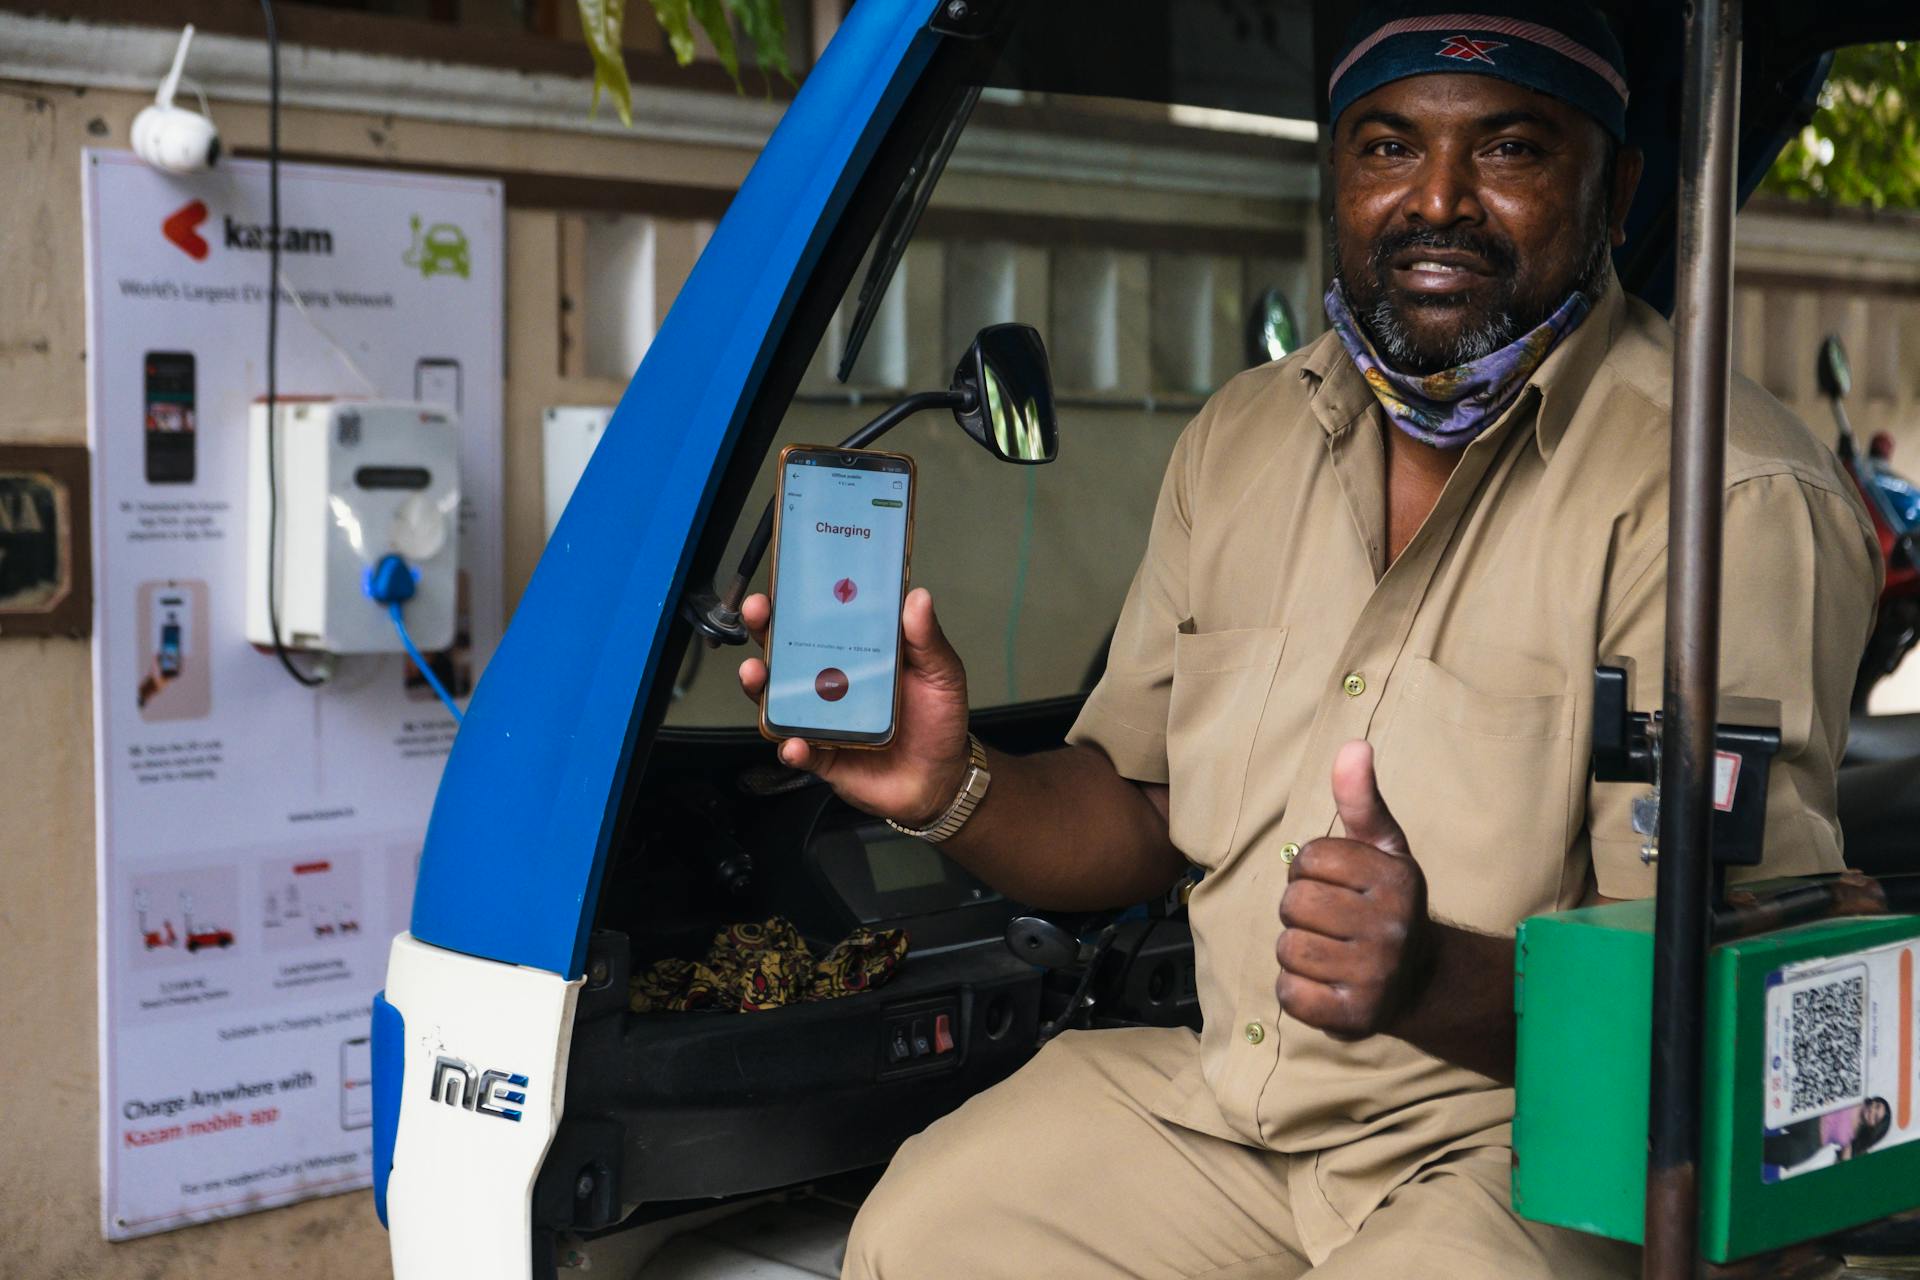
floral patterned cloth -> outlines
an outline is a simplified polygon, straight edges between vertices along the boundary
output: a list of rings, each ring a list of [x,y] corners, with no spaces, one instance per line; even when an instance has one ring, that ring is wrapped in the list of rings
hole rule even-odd
[[[1387,366],[1373,349],[1348,306],[1338,280],[1328,288],[1324,307],[1337,335],[1391,421],[1413,438],[1440,449],[1459,449],[1470,443],[1497,420],[1558,342],[1582,322],[1590,308],[1585,294],[1575,291],[1548,320],[1510,344],[1476,360],[1425,376],[1402,373]]]
[[[910,942],[904,930],[856,930],[817,961],[796,928],[783,917],[774,916],[761,923],[738,923],[719,930],[702,960],[664,959],[630,980],[630,1008],[637,1013],[701,1011],[751,1012],[850,995],[884,984],[906,954]]]

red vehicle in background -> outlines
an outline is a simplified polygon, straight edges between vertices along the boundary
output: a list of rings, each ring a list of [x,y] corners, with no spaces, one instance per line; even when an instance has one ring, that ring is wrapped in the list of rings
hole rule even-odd
[[[1822,343],[1817,368],[1821,392],[1830,400],[1839,432],[1837,451],[1867,505],[1878,537],[1886,569],[1878,616],[1862,658],[1854,693],[1855,715],[1864,713],[1873,687],[1893,672],[1920,638],[1920,500],[1920,489],[1891,469],[1892,439],[1886,432],[1876,433],[1861,451],[1843,403],[1851,387],[1850,364],[1838,337],[1830,336]]]

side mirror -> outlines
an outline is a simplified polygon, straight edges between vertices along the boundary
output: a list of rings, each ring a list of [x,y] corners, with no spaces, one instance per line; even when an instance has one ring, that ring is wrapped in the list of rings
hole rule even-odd
[[[1299,328],[1292,306],[1285,293],[1276,286],[1263,291],[1249,316],[1246,357],[1249,368],[1280,359],[1294,350],[1299,344]]]
[[[1849,362],[1842,344],[1836,335],[1828,335],[1820,347],[1817,365],[1817,376],[1822,393],[1829,398],[1837,400],[1846,397],[1850,393],[1851,379]]]
[[[968,435],[1003,461],[1025,464],[1050,463],[1057,455],[1057,421],[1048,359],[1039,333],[1029,325],[1008,322],[981,330],[961,361],[949,390],[917,393],[902,399],[839,443],[841,448],[864,448],[915,413],[938,408],[949,408]],[[745,644],[749,638],[740,620],[740,606],[771,537],[775,506],[770,498],[724,592],[689,591],[682,601],[681,613],[710,646]]]
[[[951,389],[962,397],[962,404],[954,409],[956,419],[968,435],[1004,461],[1025,464],[1050,463],[1057,455],[1057,421],[1048,359],[1039,333],[1029,325],[1008,322],[981,330],[956,369]]]

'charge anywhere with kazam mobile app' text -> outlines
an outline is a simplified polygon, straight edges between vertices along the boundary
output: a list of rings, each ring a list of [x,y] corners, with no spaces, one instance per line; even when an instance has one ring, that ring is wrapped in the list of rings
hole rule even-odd
[[[912,463],[895,455],[792,450],[783,465],[765,720],[769,729],[784,734],[846,736],[843,740],[885,740],[892,730],[902,602],[911,513]]]

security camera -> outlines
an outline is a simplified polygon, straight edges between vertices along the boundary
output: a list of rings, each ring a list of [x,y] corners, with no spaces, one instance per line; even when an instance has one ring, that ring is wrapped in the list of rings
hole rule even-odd
[[[209,169],[217,162],[222,148],[215,124],[206,114],[173,104],[194,30],[190,23],[184,28],[170,71],[159,87],[154,104],[141,109],[132,124],[131,141],[136,155],[160,170],[183,174]]]

